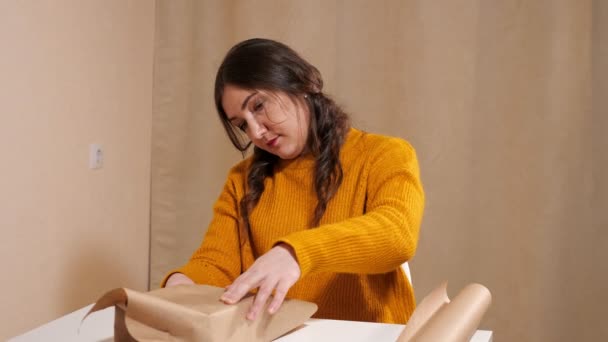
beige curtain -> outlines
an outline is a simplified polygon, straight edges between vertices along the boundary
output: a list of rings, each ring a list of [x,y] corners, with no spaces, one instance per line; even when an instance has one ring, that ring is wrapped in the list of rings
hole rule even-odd
[[[481,327],[493,330],[497,341],[542,341],[607,340],[608,326],[603,320],[608,299],[608,236],[608,135],[608,1],[581,0],[289,1],[157,1],[157,26],[153,131],[151,287],[156,287],[166,271],[185,262],[201,241],[229,167],[241,158],[227,140],[215,115],[212,99],[214,74],[229,46],[249,37],[268,37],[286,42],[319,67],[326,81],[326,90],[351,113],[356,126],[369,131],[403,137],[418,149],[428,201],[418,253],[412,264],[414,286],[419,299],[442,280],[448,280],[452,296],[468,282],[480,282],[491,289],[495,300]]]

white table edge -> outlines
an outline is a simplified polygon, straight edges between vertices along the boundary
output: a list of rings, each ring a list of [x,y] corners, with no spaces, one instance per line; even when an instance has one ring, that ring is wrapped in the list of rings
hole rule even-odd
[[[61,341],[87,341],[106,342],[113,341],[113,333],[114,311],[112,307],[95,313],[90,316],[81,324],[82,319],[92,306],[91,304],[13,338],[9,339],[8,342]],[[306,327],[276,340],[282,342],[299,342],[312,340],[316,342],[343,340],[348,340],[352,342],[375,341],[395,341],[403,329],[404,325],[394,324],[347,321],[320,319],[311,319],[305,323]],[[470,342],[491,342],[493,338],[493,332],[486,330],[477,330]]]

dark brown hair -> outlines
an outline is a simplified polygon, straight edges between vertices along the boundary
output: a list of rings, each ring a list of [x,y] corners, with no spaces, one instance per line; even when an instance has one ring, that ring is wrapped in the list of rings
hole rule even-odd
[[[295,51],[283,44],[272,40],[255,38],[244,41],[234,46],[227,54],[218,70],[215,83],[215,104],[222,123],[233,145],[243,153],[252,144],[241,131],[230,123],[222,105],[223,90],[226,85],[231,85],[246,89],[255,89],[284,92],[293,100],[299,96],[306,95],[305,100],[311,114],[307,144],[307,149],[315,156],[314,186],[317,197],[317,205],[311,221],[312,226],[318,226],[330,200],[334,195],[342,182],[343,172],[339,157],[341,147],[350,126],[348,115],[327,96],[322,93],[323,81],[318,69],[299,56]],[[257,204],[264,190],[264,179],[273,174],[278,157],[255,146],[247,178],[247,191],[240,203],[241,214],[245,228],[249,230],[249,216]]]

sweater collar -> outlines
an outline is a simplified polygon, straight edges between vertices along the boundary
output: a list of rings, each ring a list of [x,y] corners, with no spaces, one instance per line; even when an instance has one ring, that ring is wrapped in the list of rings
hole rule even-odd
[[[293,159],[280,159],[277,164],[277,169],[283,171],[283,170],[298,169],[313,169],[315,164],[316,158],[310,153],[306,154]]]
[[[310,153],[305,154],[296,158],[287,160],[281,158],[276,165],[277,170],[281,171],[292,170],[311,169],[310,170],[314,169],[316,158]],[[344,143],[342,147],[344,149],[346,146],[351,144],[355,138],[361,134],[361,132],[354,128],[350,128],[348,132]]]

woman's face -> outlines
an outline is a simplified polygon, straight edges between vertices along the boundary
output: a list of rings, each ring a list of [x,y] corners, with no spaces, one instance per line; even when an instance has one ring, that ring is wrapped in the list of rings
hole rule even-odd
[[[244,132],[256,146],[283,159],[292,159],[301,155],[305,149],[310,119],[309,109],[302,98],[292,99],[285,93],[251,89],[245,89],[230,85],[225,85],[222,100],[222,106],[231,124]]]

